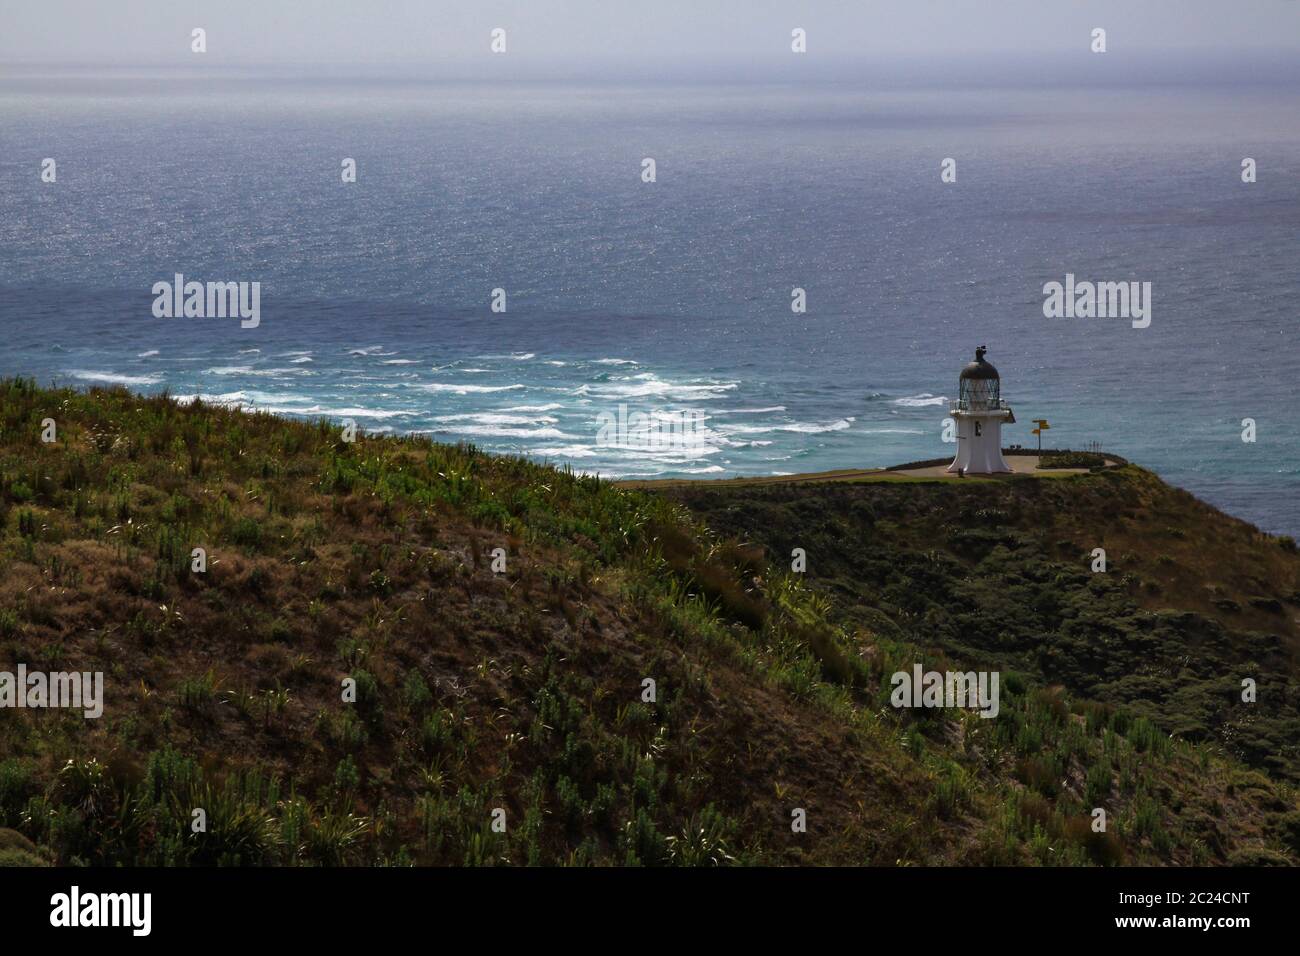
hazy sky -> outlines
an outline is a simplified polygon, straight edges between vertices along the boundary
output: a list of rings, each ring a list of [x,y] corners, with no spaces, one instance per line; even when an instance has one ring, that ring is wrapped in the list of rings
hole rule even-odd
[[[488,56],[489,30],[505,27],[512,59],[573,65],[654,60],[761,61],[788,56],[792,27],[808,30],[808,56],[860,60],[890,56],[978,54],[1014,51],[1043,54],[1086,51],[1092,27],[1105,27],[1111,56],[1133,59],[1169,50],[1213,54],[1242,49],[1300,50],[1300,0],[805,0],[349,0],[0,0],[0,62],[63,64],[156,64],[189,60],[189,31],[198,25],[209,33],[205,65],[296,63],[350,64],[442,62]]]

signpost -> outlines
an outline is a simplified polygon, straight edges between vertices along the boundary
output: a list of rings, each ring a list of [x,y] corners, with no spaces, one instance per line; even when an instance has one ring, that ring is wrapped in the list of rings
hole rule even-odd
[[[1041,459],[1042,447],[1042,432],[1051,428],[1047,420],[1043,419],[1033,420],[1038,427],[1030,432],[1038,436],[1038,448],[1039,456]]]

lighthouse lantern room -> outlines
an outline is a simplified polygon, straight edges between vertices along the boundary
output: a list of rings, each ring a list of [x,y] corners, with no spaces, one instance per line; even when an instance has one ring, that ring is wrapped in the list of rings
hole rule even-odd
[[[957,455],[947,471],[968,474],[990,474],[1011,472],[1001,452],[1001,427],[1003,423],[1015,423],[1014,413],[1000,395],[1000,377],[995,367],[985,360],[986,346],[976,348],[975,360],[964,367],[960,375],[958,402],[949,409],[957,427]]]

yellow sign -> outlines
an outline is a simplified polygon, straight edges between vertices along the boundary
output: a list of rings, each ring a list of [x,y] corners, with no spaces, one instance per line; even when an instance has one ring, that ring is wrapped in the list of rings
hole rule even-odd
[[[1050,426],[1047,420],[1034,420],[1035,424],[1039,425],[1039,428],[1045,430],[1050,429]],[[1037,431],[1033,432],[1037,434]]]

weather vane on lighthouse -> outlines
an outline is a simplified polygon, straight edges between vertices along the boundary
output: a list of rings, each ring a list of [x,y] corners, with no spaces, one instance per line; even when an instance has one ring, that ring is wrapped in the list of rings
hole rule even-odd
[[[960,374],[958,402],[950,408],[950,414],[957,424],[957,455],[947,471],[962,474],[983,474],[1006,473],[1012,471],[1003,458],[1001,448],[1001,427],[1003,423],[1015,423],[1015,417],[1009,406],[1000,397],[1000,375],[994,366],[985,360],[986,346],[976,348],[975,360],[964,367]]]

